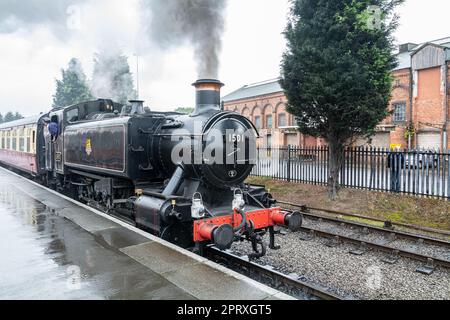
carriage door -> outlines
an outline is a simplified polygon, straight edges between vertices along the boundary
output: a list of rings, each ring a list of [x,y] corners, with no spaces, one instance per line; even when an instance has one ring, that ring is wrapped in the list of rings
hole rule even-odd
[[[47,169],[59,173],[64,174],[63,157],[63,149],[64,145],[63,140],[63,131],[62,112],[56,112],[50,114],[51,121],[47,128],[46,139],[47,161]]]
[[[55,169],[58,173],[63,174],[64,174],[63,156],[64,147],[63,130],[63,119],[62,112],[60,112],[57,118],[58,128],[58,132],[56,138],[55,138],[53,143],[54,149],[54,157]]]
[[[53,171],[54,169],[53,145],[52,141],[51,136],[48,130],[48,124],[46,124],[44,130],[45,151],[45,167],[47,171]]]

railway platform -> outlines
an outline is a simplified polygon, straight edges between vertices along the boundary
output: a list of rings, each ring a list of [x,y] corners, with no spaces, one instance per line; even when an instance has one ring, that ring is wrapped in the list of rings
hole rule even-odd
[[[219,300],[265,300],[292,299],[291,297],[225,268],[219,265],[150,235],[123,222],[58,194],[35,183],[0,167],[0,299],[60,299],[152,299],[185,300],[210,299]]]

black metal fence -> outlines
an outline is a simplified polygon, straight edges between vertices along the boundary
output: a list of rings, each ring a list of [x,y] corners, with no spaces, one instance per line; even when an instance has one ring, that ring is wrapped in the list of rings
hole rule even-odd
[[[425,150],[408,150],[393,152],[384,148],[357,147],[346,149],[340,176],[340,185],[346,187],[391,192],[398,192],[402,193],[450,199],[450,170],[449,163],[450,153],[444,153]],[[329,152],[328,147],[297,147],[290,146],[274,148],[263,147],[257,149],[257,163],[251,175],[265,177],[293,182],[308,183],[320,185],[327,185],[328,175]]]

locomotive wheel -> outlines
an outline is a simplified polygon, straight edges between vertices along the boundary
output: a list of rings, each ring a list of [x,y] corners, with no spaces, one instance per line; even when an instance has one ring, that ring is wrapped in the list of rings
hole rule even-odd
[[[193,240],[192,229],[192,225],[178,223],[167,227],[162,231],[161,236],[162,239],[177,245],[184,248],[188,248],[194,246]]]

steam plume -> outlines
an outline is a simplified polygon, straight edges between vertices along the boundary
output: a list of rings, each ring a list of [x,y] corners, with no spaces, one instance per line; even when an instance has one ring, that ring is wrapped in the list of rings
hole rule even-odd
[[[222,34],[224,30],[224,17],[227,0],[143,0],[143,2],[150,10],[152,18],[149,26],[149,30],[152,40],[164,48],[178,45],[182,42],[188,42],[192,44],[194,48],[198,74],[199,78],[218,78],[219,56],[222,45]]]
[[[91,90],[95,97],[102,98],[110,98],[120,103],[126,103],[130,100],[137,98],[137,94],[134,88],[133,80],[129,65],[126,57],[117,51],[102,51],[97,53],[94,60],[94,69],[91,84]]]

